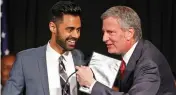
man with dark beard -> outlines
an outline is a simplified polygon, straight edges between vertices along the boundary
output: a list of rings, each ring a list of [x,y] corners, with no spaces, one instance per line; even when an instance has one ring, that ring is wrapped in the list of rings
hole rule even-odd
[[[74,72],[75,72],[75,68],[74,67],[78,65],[84,65],[83,59],[83,54],[78,50],[74,49],[77,41],[80,36],[81,22],[81,9],[79,6],[72,2],[68,1],[60,1],[55,4],[50,10],[50,16],[49,28],[51,32],[51,38],[47,44],[43,46],[22,51],[17,54],[17,57],[12,69],[10,76],[10,79],[7,81],[5,86],[3,90],[3,95],[18,95],[22,93],[23,92],[27,95],[62,95],[76,95],[78,94],[77,88],[76,76],[74,75],[68,79],[68,85],[66,85],[66,81],[70,75]]]

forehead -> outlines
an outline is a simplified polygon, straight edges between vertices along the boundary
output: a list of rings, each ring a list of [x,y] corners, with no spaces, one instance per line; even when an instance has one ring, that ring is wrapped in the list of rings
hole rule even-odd
[[[63,20],[61,24],[68,25],[72,25],[80,27],[81,25],[81,21],[79,16],[69,15],[63,15]]]
[[[103,20],[103,25],[102,29],[104,30],[109,29],[107,30],[111,30],[115,28],[120,28],[120,26],[118,22],[116,17],[108,17],[104,19]]]

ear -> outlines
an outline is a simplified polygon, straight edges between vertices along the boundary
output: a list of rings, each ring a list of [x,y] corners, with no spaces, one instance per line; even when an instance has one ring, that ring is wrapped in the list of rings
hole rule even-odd
[[[49,28],[52,33],[56,33],[56,24],[53,22],[49,22]]]
[[[128,40],[135,38],[134,37],[134,31],[135,33],[134,28],[130,28],[126,30],[125,34],[125,38]]]

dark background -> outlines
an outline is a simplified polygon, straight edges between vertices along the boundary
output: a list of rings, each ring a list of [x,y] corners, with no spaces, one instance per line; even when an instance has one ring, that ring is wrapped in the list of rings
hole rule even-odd
[[[79,4],[83,11],[83,15],[81,37],[78,43],[77,48],[81,49],[85,54],[87,58],[91,55],[93,51],[108,55],[106,48],[103,42],[102,43],[101,22],[100,15],[107,9],[113,6],[118,5],[126,5],[134,9],[139,15],[141,19],[143,32],[143,38],[150,40],[165,56],[169,62],[170,66],[171,66],[172,70],[176,72],[176,5],[175,0],[72,0]],[[4,0],[3,5],[5,9],[7,21],[7,26],[9,37],[8,42],[9,40],[9,48],[12,53],[16,53],[20,51],[25,49],[37,47],[46,44],[50,38],[50,32],[48,28],[48,11],[53,4],[60,0]]]

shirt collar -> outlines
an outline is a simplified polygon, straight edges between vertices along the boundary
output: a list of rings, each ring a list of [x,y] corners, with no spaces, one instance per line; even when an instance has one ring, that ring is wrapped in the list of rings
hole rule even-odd
[[[131,56],[138,42],[138,40],[130,49],[127,53],[123,56],[122,57],[126,64],[127,66],[127,62],[128,63]]]
[[[46,52],[49,54],[50,58],[55,59],[59,60],[57,59],[62,55],[57,52],[51,47],[49,42],[48,41],[47,48]],[[62,54],[64,58],[65,61],[68,60],[69,57],[71,52],[69,51],[67,51],[63,54]]]

